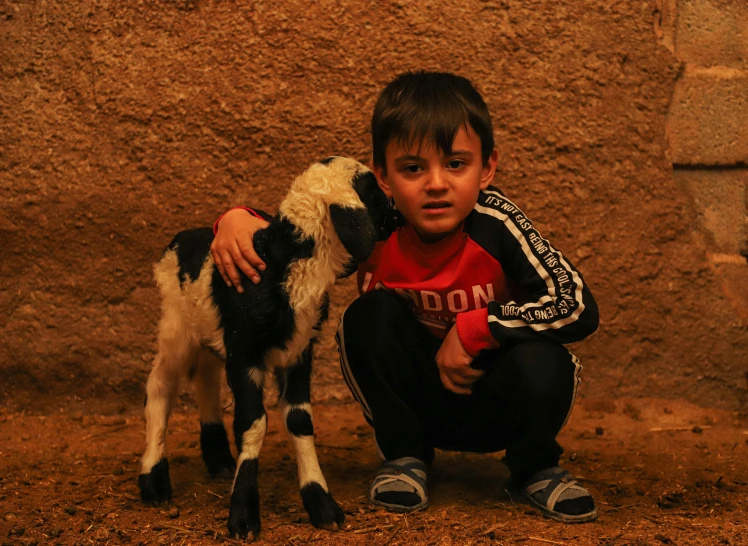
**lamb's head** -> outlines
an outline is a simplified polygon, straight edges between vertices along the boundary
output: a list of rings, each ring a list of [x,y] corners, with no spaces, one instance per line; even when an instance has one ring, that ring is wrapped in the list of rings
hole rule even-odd
[[[280,215],[290,221],[300,230],[302,237],[315,240],[315,255],[328,261],[337,276],[342,276],[355,270],[356,265],[369,257],[377,240],[383,237],[382,228],[384,224],[387,207],[387,199],[379,187],[374,175],[367,167],[355,160],[343,157],[329,157],[312,165],[294,181],[288,195],[279,208]]]

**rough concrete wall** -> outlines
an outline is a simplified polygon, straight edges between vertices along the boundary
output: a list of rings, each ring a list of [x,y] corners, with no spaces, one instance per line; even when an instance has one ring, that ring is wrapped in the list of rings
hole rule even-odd
[[[496,182],[581,269],[601,305],[601,332],[573,348],[585,365],[584,396],[604,397],[625,394],[676,397],[736,408],[745,400],[746,319],[736,314],[707,259],[705,243],[693,238],[694,207],[675,183],[666,153],[665,118],[680,63],[656,38],[652,23],[656,3],[589,0],[322,2],[284,1],[240,3],[181,0],[147,2],[5,2],[0,5],[0,235],[2,246],[0,307],[2,400],[22,405],[93,395],[129,402],[138,399],[154,352],[158,303],[149,268],[173,233],[182,228],[209,224],[224,209],[240,202],[273,210],[293,177],[314,159],[338,152],[365,159],[369,156],[368,121],[378,90],[399,71],[420,68],[456,71],[476,81],[493,114],[501,162]],[[318,353],[318,398],[348,397],[339,375],[331,333],[340,310],[355,296],[350,282],[335,290],[333,316]]]

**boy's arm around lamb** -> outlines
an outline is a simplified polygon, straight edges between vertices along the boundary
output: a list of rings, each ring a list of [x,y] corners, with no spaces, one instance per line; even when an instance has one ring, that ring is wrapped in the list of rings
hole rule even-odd
[[[213,229],[215,236],[210,249],[216,266],[221,276],[228,286],[235,286],[240,293],[243,291],[239,271],[243,272],[250,280],[256,284],[260,282],[259,272],[264,270],[266,265],[254,250],[252,240],[255,232],[266,227],[272,217],[265,212],[245,207],[238,207],[228,211],[215,222]]]

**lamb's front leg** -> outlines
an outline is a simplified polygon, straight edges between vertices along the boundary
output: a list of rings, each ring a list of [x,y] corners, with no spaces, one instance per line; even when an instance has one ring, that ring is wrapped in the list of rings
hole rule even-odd
[[[311,350],[307,349],[298,363],[294,367],[284,370],[281,381],[285,384],[282,389],[282,397],[284,422],[293,442],[297,460],[300,490],[303,504],[314,526],[330,530],[337,530],[344,522],[344,513],[329,492],[325,479],[319,466],[314,443],[314,433],[310,400],[311,356]]]
[[[262,370],[258,367],[244,368],[240,370],[232,370],[229,362],[228,371],[235,400],[234,432],[239,454],[231,497],[228,524],[229,535],[255,540],[260,532],[259,492],[258,487],[258,460],[267,425],[267,419],[262,398]]]

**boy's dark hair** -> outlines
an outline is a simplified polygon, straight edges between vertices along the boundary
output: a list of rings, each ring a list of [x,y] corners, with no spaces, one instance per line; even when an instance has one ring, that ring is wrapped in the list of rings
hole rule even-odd
[[[434,144],[445,153],[450,153],[455,135],[462,126],[469,125],[481,140],[482,161],[485,165],[495,146],[491,121],[487,106],[480,94],[467,78],[448,73],[417,71],[400,74],[383,89],[375,106],[371,124],[373,155],[373,162],[375,166],[386,170],[385,149],[393,139],[408,148],[416,142],[420,145],[425,141]]]

